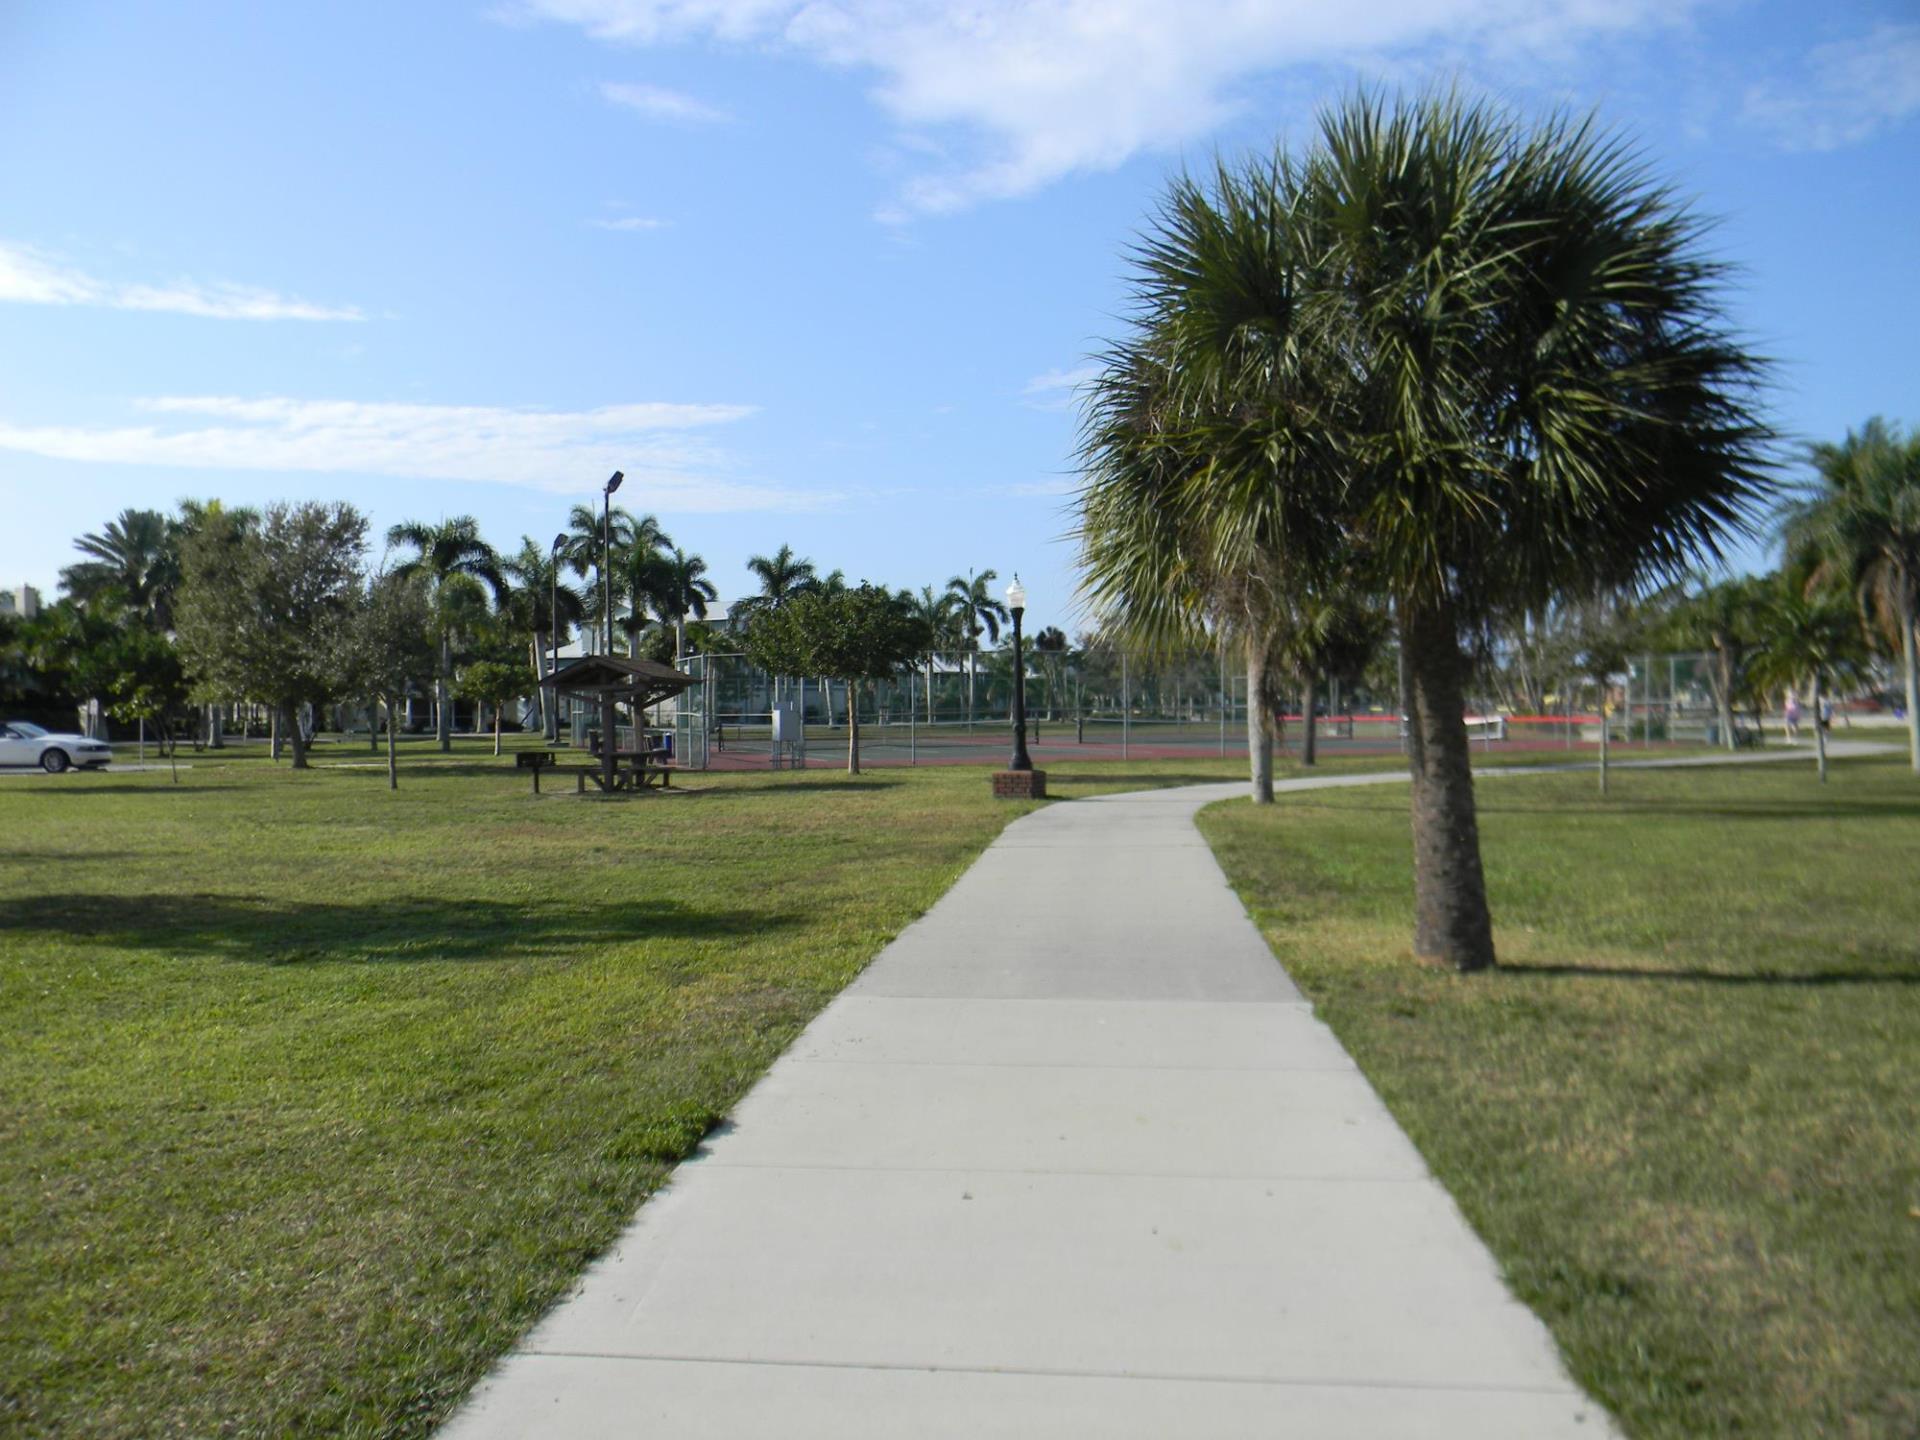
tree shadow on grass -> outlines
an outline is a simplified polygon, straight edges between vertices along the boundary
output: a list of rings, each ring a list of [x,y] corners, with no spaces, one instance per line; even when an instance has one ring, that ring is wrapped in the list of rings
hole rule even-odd
[[[1881,985],[1900,986],[1920,985],[1920,954],[1907,959],[1915,967],[1910,970],[1841,970],[1802,972],[1774,972],[1760,971],[1736,973],[1689,968],[1663,969],[1627,966],[1617,967],[1569,963],[1555,964],[1502,964],[1498,971],[1503,978],[1530,979],[1580,978],[1689,983],[1737,987],[1795,987],[1814,988]]]
[[[80,779],[77,783],[62,778],[57,785],[70,785],[71,789],[59,793],[86,797],[120,794],[196,794],[227,788],[184,781],[173,784],[164,773],[150,777],[146,783],[122,781],[97,781],[89,777]],[[44,786],[28,787],[33,794],[56,794],[57,786],[51,783]]]
[[[1723,802],[1609,799],[1600,797],[1564,797],[1548,803],[1513,799],[1505,789],[1476,790],[1476,811],[1483,816],[1551,816],[1562,819],[1624,817],[1750,821],[1848,819],[1920,819],[1920,795],[1847,798],[1810,796],[1804,801],[1783,801],[1777,797],[1749,803],[1733,799]],[[1284,797],[1289,807],[1335,809],[1340,811],[1407,814],[1406,795],[1376,794],[1360,785],[1336,791],[1291,792]]]
[[[502,960],[532,955],[569,956],[654,940],[744,939],[805,919],[794,912],[696,907],[665,899],[570,903],[410,897],[356,903],[267,901],[228,895],[106,895],[70,891],[0,901],[0,939],[38,935],[96,942],[118,948],[212,957],[267,965]]]
[[[1163,789],[1191,785],[1249,784],[1245,777],[1199,772],[1171,772],[1079,771],[1067,773],[1049,769],[1047,783],[1049,792],[1087,786],[1128,786],[1143,790]]]
[[[674,787],[697,795],[704,801],[769,797],[816,798],[843,793],[897,790],[906,781],[863,777],[825,779],[815,783],[782,783],[770,780],[762,785],[699,786],[691,776],[687,783]],[[742,772],[707,772],[711,774],[734,774]]]

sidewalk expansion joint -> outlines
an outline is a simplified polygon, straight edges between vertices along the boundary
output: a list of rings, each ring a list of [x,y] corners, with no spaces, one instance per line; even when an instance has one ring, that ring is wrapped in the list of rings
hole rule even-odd
[[[915,1164],[834,1164],[787,1161],[730,1161],[713,1154],[697,1152],[682,1164],[698,1166],[701,1170],[784,1171],[807,1173],[960,1175],[969,1177],[1008,1176],[1060,1178],[1133,1179],[1156,1181],[1221,1183],[1237,1185],[1383,1185],[1436,1184],[1428,1174],[1379,1175],[1338,1175],[1194,1172],[1157,1170],[1013,1167],[985,1165],[967,1166],[935,1166]]]
[[[546,1358],[773,1367],[807,1369],[1113,1380],[1305,1388],[1360,1389],[1477,1394],[1579,1395],[1572,1385],[1557,1386],[1408,1380],[1374,1377],[1311,1377],[1076,1369],[1009,1366],[980,1366],[870,1361],[854,1361],[683,1354],[652,1352],[642,1354],[590,1351],[538,1350],[519,1353]]]

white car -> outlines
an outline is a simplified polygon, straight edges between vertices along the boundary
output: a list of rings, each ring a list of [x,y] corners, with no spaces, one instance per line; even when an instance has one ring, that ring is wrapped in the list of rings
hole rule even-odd
[[[38,766],[54,775],[73,767],[90,768],[105,767],[112,759],[111,747],[104,742],[69,733],[51,733],[39,726],[23,721],[0,722],[0,767]]]

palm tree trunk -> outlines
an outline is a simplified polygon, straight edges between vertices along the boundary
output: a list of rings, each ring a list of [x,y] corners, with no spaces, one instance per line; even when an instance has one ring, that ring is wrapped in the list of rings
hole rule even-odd
[[[1311,767],[1317,764],[1317,735],[1316,712],[1318,696],[1318,675],[1310,672],[1304,678],[1302,765]]]
[[[1609,738],[1607,682],[1603,675],[1600,681],[1599,711],[1600,717],[1599,746],[1599,791],[1604,797],[1609,791]]]
[[[1810,703],[1815,732],[1816,767],[1819,780],[1824,785],[1828,780],[1827,730],[1822,722],[1822,676],[1817,667],[1813,673],[1810,691]]]
[[[1247,738],[1250,768],[1251,798],[1254,804],[1273,804],[1273,748],[1265,701],[1267,662],[1264,645],[1250,637],[1247,643]]]
[[[396,697],[389,695],[386,699],[386,727],[387,773],[390,790],[397,790]]]
[[[544,737],[548,728],[548,693],[542,682],[545,678],[543,651],[539,631],[535,628],[530,639],[530,654],[533,672],[536,683],[534,692],[538,709],[541,730]]]
[[[1901,630],[1906,710],[1909,733],[1910,765],[1915,774],[1920,774],[1920,666],[1916,662],[1915,577],[1897,571],[1895,576]]]
[[[1732,667],[1731,656],[1723,646],[1715,646],[1715,672],[1719,680],[1716,697],[1721,729],[1721,745],[1730,752],[1736,749],[1732,695]]]
[[[860,775],[859,730],[857,711],[857,700],[853,693],[854,682],[848,681],[848,775]],[[827,691],[829,698],[831,693],[829,684]]]
[[[1403,606],[1403,645],[1410,703],[1409,736],[1416,905],[1413,953],[1419,961],[1467,973],[1494,966],[1495,956],[1478,837],[1462,685],[1464,661],[1450,608],[1443,605]]]
[[[436,680],[437,734],[439,749],[444,753],[450,752],[451,746],[452,721],[450,691],[452,667],[451,635],[443,635],[441,640],[440,673]]]

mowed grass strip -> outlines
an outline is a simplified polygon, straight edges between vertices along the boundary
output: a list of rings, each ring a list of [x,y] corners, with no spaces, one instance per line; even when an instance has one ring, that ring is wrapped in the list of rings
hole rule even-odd
[[[1409,955],[1411,891],[1407,795],[1395,787],[1285,796],[1268,811],[1233,803],[1203,811],[1202,827],[1267,937],[1501,1261],[1516,1291],[1552,1327],[1575,1375],[1639,1437],[1920,1435],[1920,786],[1899,761],[1839,761],[1826,788],[1798,764],[1615,774],[1612,799],[1601,801],[1590,776],[1484,777],[1477,792],[1502,971],[1460,978],[1416,968]]]
[[[811,1016],[899,929],[928,906],[1023,804],[992,801],[983,772],[689,777],[683,793],[617,802],[531,796],[526,777],[489,759],[414,769],[394,795],[377,769],[311,772],[197,757],[192,772],[0,781],[0,824],[10,841],[0,894],[0,1431],[34,1435],[422,1435],[564,1286]]]

